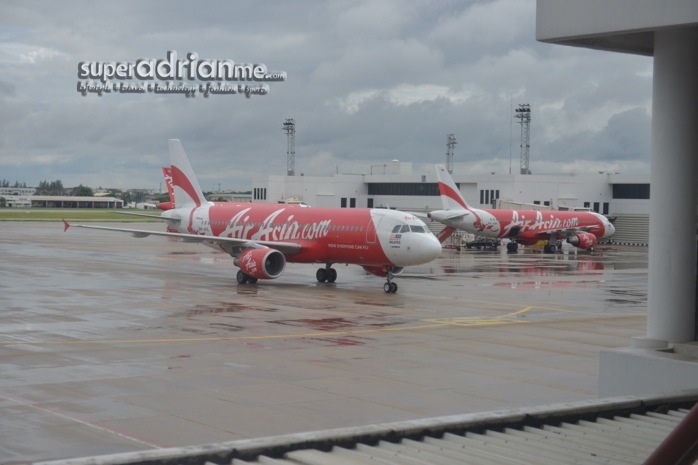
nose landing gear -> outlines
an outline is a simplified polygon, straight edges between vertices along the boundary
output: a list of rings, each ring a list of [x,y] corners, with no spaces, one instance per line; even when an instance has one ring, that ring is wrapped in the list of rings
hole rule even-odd
[[[398,287],[397,283],[392,282],[392,280],[393,274],[391,269],[388,269],[387,280],[387,281],[384,285],[384,292],[387,293],[396,293],[398,289]]]

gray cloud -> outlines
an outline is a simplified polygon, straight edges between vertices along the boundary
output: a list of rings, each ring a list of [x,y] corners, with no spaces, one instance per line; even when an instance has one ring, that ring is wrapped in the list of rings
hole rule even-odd
[[[506,171],[513,150],[514,166],[518,164],[518,125],[513,121],[512,104],[529,103],[532,109],[531,165],[534,172],[616,169],[626,172],[647,172],[650,147],[648,134],[651,88],[651,59],[536,43],[535,38],[535,0],[496,0],[456,2],[285,2],[219,1],[194,4],[182,1],[125,2],[87,2],[13,1],[0,3],[0,178],[36,184],[41,180],[61,179],[65,185],[156,187],[162,182],[159,167],[167,163],[167,138],[181,138],[203,186],[250,189],[253,175],[286,173],[286,139],[281,127],[285,118],[296,118],[296,170],[310,174],[327,174],[344,169],[368,172],[371,165],[397,159],[414,162],[416,171],[445,160],[446,134],[454,132],[459,141],[455,153],[457,171]],[[197,52],[201,58],[230,59],[240,63],[265,63],[271,71],[286,71],[287,82],[270,82],[270,95],[247,98],[237,95],[186,98],[180,95],[81,95],[76,90],[79,61],[134,61],[140,58],[164,58],[168,50],[176,50],[181,58],[188,52]]]

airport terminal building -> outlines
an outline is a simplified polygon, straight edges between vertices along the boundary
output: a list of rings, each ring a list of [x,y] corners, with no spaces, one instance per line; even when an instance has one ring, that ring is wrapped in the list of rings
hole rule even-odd
[[[616,233],[613,242],[647,245],[649,232],[649,202],[650,188],[649,175],[626,175],[608,173],[557,175],[513,174],[460,174],[456,171],[452,175],[465,199],[473,206],[479,208],[524,208],[570,210],[581,209],[594,211],[615,218]],[[413,175],[411,163],[393,163],[382,165],[379,173],[361,175],[339,174],[328,176],[267,176],[253,179],[252,202],[306,203],[311,206],[353,208],[394,208],[407,211],[426,212],[442,208],[434,172]]]

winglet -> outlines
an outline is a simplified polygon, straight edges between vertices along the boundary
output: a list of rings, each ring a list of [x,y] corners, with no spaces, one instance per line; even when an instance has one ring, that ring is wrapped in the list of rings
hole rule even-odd
[[[62,220],[64,224],[64,232],[66,232],[71,225],[64,219],[62,219]]]

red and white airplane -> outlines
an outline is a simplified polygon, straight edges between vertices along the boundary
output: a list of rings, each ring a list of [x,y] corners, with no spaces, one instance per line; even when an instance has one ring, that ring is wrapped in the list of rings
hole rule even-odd
[[[230,254],[239,268],[236,281],[241,284],[254,283],[259,279],[274,279],[282,274],[287,263],[318,263],[325,264],[316,273],[317,282],[335,282],[338,272],[331,266],[336,263],[357,264],[372,274],[388,278],[384,286],[385,293],[396,293],[398,286],[391,279],[402,272],[405,266],[424,264],[436,259],[442,251],[441,243],[422,221],[411,214],[389,209],[317,208],[302,205],[263,203],[210,203],[205,198],[179,140],[170,139],[169,146],[175,205],[157,217],[167,222],[168,229],[174,228],[177,232],[162,232],[91,225],[74,225],[78,227],[132,233],[136,238],[152,235],[179,238],[188,242],[198,242]],[[71,225],[64,221],[66,230]]]
[[[548,211],[497,209],[477,209],[468,205],[449,173],[443,165],[436,165],[437,180],[444,210],[431,211],[427,216],[432,219],[448,226],[482,236],[494,238],[508,238],[512,240],[507,245],[507,251],[513,252],[518,249],[518,244],[533,245],[542,241],[547,241],[543,248],[546,253],[554,253],[557,249],[557,241],[565,240],[572,245],[581,249],[592,249],[599,239],[611,237],[615,232],[615,228],[605,216],[594,212],[584,211]]]

